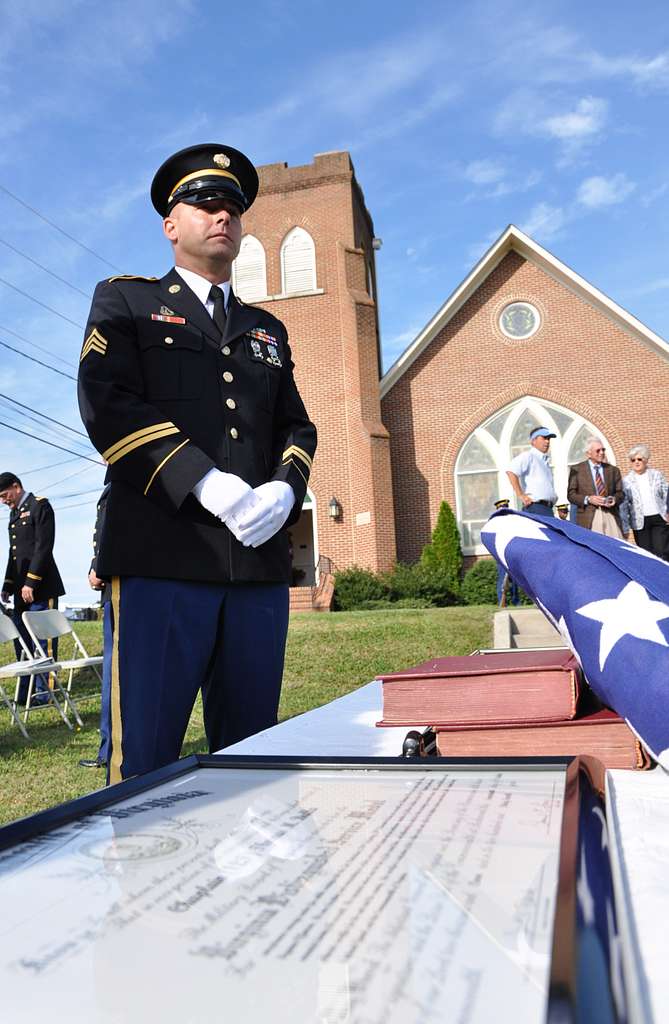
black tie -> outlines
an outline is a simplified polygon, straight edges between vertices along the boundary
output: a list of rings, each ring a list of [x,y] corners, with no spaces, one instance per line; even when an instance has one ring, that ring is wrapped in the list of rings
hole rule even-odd
[[[214,302],[213,315],[213,320],[222,335],[225,333],[226,319],[224,295],[223,290],[218,286],[213,285],[210,290],[209,299]]]

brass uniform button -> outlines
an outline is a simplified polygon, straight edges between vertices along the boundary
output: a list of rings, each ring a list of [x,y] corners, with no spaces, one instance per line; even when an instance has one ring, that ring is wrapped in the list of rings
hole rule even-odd
[[[226,400],[226,404],[229,409],[234,410],[236,407],[236,403],[233,399],[229,398]]]
[[[234,427],[233,426],[230,430],[230,435],[233,439],[237,439],[238,437],[238,430]]]
[[[226,383],[231,383],[234,379],[233,375],[231,372],[227,371],[223,373],[223,378]]]
[[[169,286],[168,290],[171,294],[175,294],[179,292],[181,290],[181,286],[178,284],[173,284]]]
[[[229,356],[231,352],[230,347],[226,345],[226,346],[222,347],[221,351],[223,355],[228,356]]]
[[[169,345],[173,344],[173,338],[168,336],[164,338],[165,343]]]

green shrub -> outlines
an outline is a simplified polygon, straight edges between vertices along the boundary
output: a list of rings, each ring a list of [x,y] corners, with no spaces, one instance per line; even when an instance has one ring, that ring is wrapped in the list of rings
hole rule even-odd
[[[449,606],[459,603],[458,592],[454,586],[450,572],[441,566],[428,566],[419,562],[411,565],[397,562],[391,573],[384,575],[383,580],[388,590],[391,602],[396,605],[402,602],[403,607]]]
[[[497,562],[493,559],[485,559],[476,562],[465,574],[461,591],[464,602],[468,605],[497,604]]]
[[[335,586],[334,595],[335,609],[344,611],[359,608],[366,602],[389,600],[388,590],[383,581],[374,573],[359,566],[353,566],[335,573]]]
[[[459,533],[456,520],[448,502],[442,500],[437,520],[430,543],[423,548],[420,561],[423,566],[430,569],[439,569],[447,574],[451,581],[451,591],[457,591],[462,577],[463,558]]]

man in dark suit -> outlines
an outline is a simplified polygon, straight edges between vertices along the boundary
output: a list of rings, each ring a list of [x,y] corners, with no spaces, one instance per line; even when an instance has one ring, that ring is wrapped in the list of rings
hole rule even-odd
[[[31,647],[32,642],[22,620],[22,613],[27,610],[44,610],[58,607],[58,597],[66,592],[53,556],[55,536],[55,519],[52,507],[47,499],[26,492],[19,478],[11,472],[0,473],[0,501],[9,507],[9,555],[2,591],[2,599],[4,603],[13,595],[13,620],[23,639]],[[48,676],[37,675],[35,689],[37,693],[31,704],[47,703],[46,692],[48,688]],[[25,676],[21,678],[18,698],[20,703],[26,703],[29,679]],[[48,643],[48,653],[55,657],[57,653],[57,640]],[[16,641],[17,658],[21,656],[21,647]]]
[[[591,530],[596,509],[600,507],[605,515],[612,516],[618,528],[620,528],[619,508],[624,498],[621,476],[619,469],[605,461],[605,448],[601,439],[593,437],[588,439],[586,446],[587,459],[570,468],[567,497],[570,503],[576,506],[576,523]]]
[[[245,305],[232,294],[229,275],[242,238],[241,214],[253,203],[259,185],[256,170],[243,153],[222,144],[190,147],[169,158],[156,173],[150,193],[174,252],[175,266],[163,279],[120,276],[100,283],[95,291],[80,361],[79,394],[81,414],[91,439],[109,465],[105,522],[98,548],[97,575],[111,579],[114,628],[111,699],[112,731],[109,776],[112,782],[168,763],[177,758],[197,691],[202,688],[206,730],[210,751],[229,745],[276,722],[287,629],[290,562],[286,528],[299,518],[316,445],[316,429],[309,419],[294,380],[286,327],[266,311]]]

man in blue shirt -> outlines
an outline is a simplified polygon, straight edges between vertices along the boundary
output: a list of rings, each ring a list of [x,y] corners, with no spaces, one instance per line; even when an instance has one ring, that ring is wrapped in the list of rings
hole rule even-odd
[[[513,459],[507,472],[508,477],[515,493],[523,505],[523,510],[553,518],[553,507],[557,499],[552,472],[548,457],[550,442],[556,435],[541,425],[531,431],[529,437],[531,448],[522,452]]]

